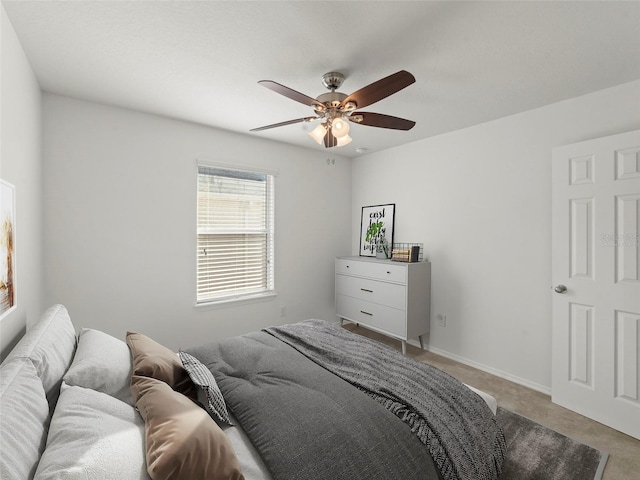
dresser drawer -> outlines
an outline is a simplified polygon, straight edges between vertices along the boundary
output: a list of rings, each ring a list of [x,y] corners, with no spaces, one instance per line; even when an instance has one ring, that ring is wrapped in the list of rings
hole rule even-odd
[[[336,293],[383,305],[388,306],[402,310],[406,309],[406,286],[398,284],[378,281],[366,278],[337,274],[336,277]]]
[[[387,262],[383,263],[368,261],[357,261],[345,259],[336,259],[336,273],[347,274],[400,283],[406,283],[407,279],[407,269],[406,265],[393,265]]]
[[[401,338],[406,338],[406,322],[405,311],[386,306],[339,294],[336,294],[336,312],[338,316],[363,325],[372,327]]]

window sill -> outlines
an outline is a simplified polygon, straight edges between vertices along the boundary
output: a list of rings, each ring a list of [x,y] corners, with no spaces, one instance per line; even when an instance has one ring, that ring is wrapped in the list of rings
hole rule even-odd
[[[218,300],[209,300],[195,303],[194,307],[199,310],[200,309],[206,310],[207,309],[223,308],[231,306],[268,301],[278,296],[276,291],[270,291],[251,295],[232,297],[225,297]]]

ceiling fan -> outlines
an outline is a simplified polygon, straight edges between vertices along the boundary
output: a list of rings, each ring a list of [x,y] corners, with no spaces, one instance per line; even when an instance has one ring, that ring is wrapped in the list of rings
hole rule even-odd
[[[249,131],[259,131],[292,124],[317,120],[323,121],[308,134],[319,144],[324,143],[326,148],[347,145],[352,139],[348,134],[350,129],[349,122],[376,127],[400,130],[409,130],[415,125],[414,121],[382,114],[358,111],[355,109],[364,108],[399,91],[415,82],[415,77],[409,72],[402,70],[366,86],[350,95],[335,91],[342,85],[345,78],[341,72],[330,72],[323,75],[322,83],[330,92],[322,94],[316,98],[312,98],[271,80],[261,80],[259,84],[275,92],[313,108],[315,115],[255,128]]]

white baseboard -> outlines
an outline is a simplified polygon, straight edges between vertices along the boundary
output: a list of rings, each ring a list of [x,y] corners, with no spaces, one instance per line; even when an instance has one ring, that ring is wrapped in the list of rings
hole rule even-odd
[[[547,395],[551,396],[551,388],[514,375],[495,368],[484,365],[452,353],[427,345],[426,346],[426,350],[438,355],[442,356],[485,372],[510,381]],[[419,348],[418,342],[412,341],[410,343]]]

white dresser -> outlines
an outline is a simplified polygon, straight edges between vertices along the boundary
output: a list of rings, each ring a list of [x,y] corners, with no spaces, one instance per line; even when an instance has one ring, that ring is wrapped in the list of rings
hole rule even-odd
[[[402,340],[402,351],[406,354],[406,341],[412,338],[419,338],[421,347],[424,347],[422,336],[429,332],[430,324],[430,278],[431,266],[429,262],[404,263],[367,257],[337,257],[335,265],[335,292],[336,314],[343,320],[351,321],[376,331]]]

